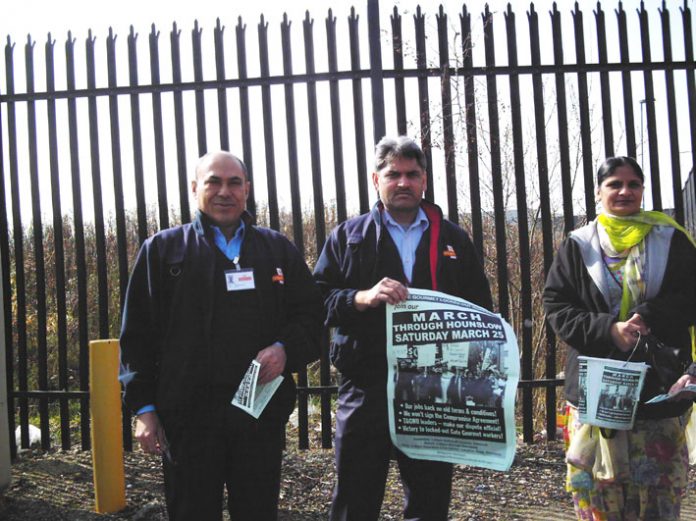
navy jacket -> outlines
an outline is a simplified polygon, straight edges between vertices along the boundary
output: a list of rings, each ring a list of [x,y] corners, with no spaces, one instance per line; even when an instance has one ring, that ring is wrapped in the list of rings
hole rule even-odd
[[[344,222],[334,229],[326,243],[315,267],[314,276],[322,291],[327,312],[325,325],[335,328],[330,350],[331,361],[344,377],[363,385],[387,380],[385,307],[381,306],[361,312],[354,307],[354,299],[357,291],[371,288],[385,275],[375,267],[387,265],[387,276],[407,284],[399,256],[385,258],[385,240],[391,240],[382,224],[382,203],[377,203],[370,212]],[[423,289],[433,289],[462,298],[488,309],[493,308],[489,285],[477,255],[467,233],[455,224],[443,218],[440,208],[424,200],[421,205],[427,216],[430,224],[423,236],[417,255],[427,252],[428,259],[416,258],[416,266],[424,261],[430,271],[425,284],[418,286]]]
[[[157,410],[176,415],[187,414],[202,396],[192,397],[192,391],[206,385],[205,379],[210,370],[214,283],[214,278],[216,249],[206,215],[199,212],[193,223],[161,231],[144,242],[137,257],[126,293],[120,342],[121,348],[121,380],[125,383],[125,403],[134,411],[147,404],[154,404]],[[257,351],[279,340],[284,343],[287,356],[285,381],[272,400],[287,404],[294,403],[294,381],[289,372],[298,370],[319,357],[322,309],[320,294],[300,253],[288,239],[273,230],[252,225],[251,216],[245,212],[246,229],[239,260],[240,268],[253,268],[262,314],[263,327],[257,336],[261,341]],[[255,355],[243,352],[235,363],[247,367]],[[230,349],[234,349],[236,338],[230,338]],[[229,382],[236,387],[239,382]]]

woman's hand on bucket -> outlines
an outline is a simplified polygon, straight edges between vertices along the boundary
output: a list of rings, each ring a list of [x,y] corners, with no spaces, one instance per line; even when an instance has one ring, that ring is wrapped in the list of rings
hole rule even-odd
[[[611,327],[610,332],[613,342],[618,349],[624,352],[632,350],[637,342],[640,335],[645,335],[649,334],[650,330],[645,323],[639,314],[633,314],[627,321],[619,322],[615,322]]]

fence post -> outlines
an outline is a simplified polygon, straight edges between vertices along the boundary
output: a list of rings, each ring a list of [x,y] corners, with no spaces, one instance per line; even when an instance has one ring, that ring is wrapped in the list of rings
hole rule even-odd
[[[383,76],[383,71],[381,49],[381,38],[379,14],[379,0],[368,0],[368,28],[370,60],[370,72],[372,103],[374,140],[375,144],[385,135],[386,129],[384,103]]]
[[[90,342],[90,402],[93,475],[95,494],[95,510],[99,513],[117,512],[125,507],[125,484],[123,458],[123,448],[121,431],[122,414],[120,392],[120,384],[118,380],[119,354],[119,345],[117,340],[99,340]]]
[[[4,307],[4,298],[0,298],[0,495],[10,483],[10,445],[8,419],[7,385],[6,358]],[[0,280],[2,280],[2,265],[0,265]],[[0,285],[0,294],[3,288]]]

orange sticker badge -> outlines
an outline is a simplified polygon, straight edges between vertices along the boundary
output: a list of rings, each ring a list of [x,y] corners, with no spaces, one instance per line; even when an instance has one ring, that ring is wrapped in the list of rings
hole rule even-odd
[[[272,276],[272,281],[280,284],[284,284],[285,281],[283,272],[281,268],[276,268],[276,274]]]
[[[447,245],[445,250],[443,252],[443,256],[448,257],[454,260],[458,259],[454,249],[451,245]]]

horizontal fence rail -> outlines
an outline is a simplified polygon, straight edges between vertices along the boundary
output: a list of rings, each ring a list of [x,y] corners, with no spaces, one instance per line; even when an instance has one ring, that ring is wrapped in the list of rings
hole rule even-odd
[[[687,0],[679,9],[614,6],[606,13],[599,2],[591,13],[552,4],[547,12],[485,9],[475,15],[463,4],[456,12],[386,9],[378,0],[367,0],[364,12],[328,13],[324,20],[307,16],[294,26],[287,15],[272,24],[262,15],[254,26],[239,19],[227,28],[219,18],[212,30],[195,23],[189,33],[174,24],[169,32],[115,34],[78,41],[72,33],[58,47],[50,33],[42,48],[30,35],[22,48],[8,36],[0,85],[0,201],[0,244],[12,453],[16,455],[14,429],[20,426],[22,448],[29,444],[28,424],[38,422],[46,450],[58,439],[61,447],[89,447],[88,340],[118,337],[121,308],[130,269],[139,246],[152,232],[191,220],[190,180],[196,159],[209,150],[229,149],[245,159],[253,185],[248,207],[261,223],[289,235],[312,267],[330,230],[340,221],[368,210],[373,200],[369,179],[373,144],[386,133],[417,135],[428,160],[426,197],[442,206],[447,217],[469,230],[492,285],[496,308],[513,326],[520,346],[521,378],[518,404],[524,441],[531,442],[542,429],[554,438],[566,350],[545,323],[541,302],[543,284],[558,244],[574,227],[596,216],[594,175],[597,165],[609,155],[635,156],[646,172],[646,208],[665,210],[694,229],[696,199],[692,169],[696,161],[696,87],[691,10]],[[298,374],[299,447],[309,447],[313,410],[319,408],[321,446],[332,446],[331,409],[337,383],[325,348],[320,361]],[[132,449],[129,414],[123,414],[124,447]]]

